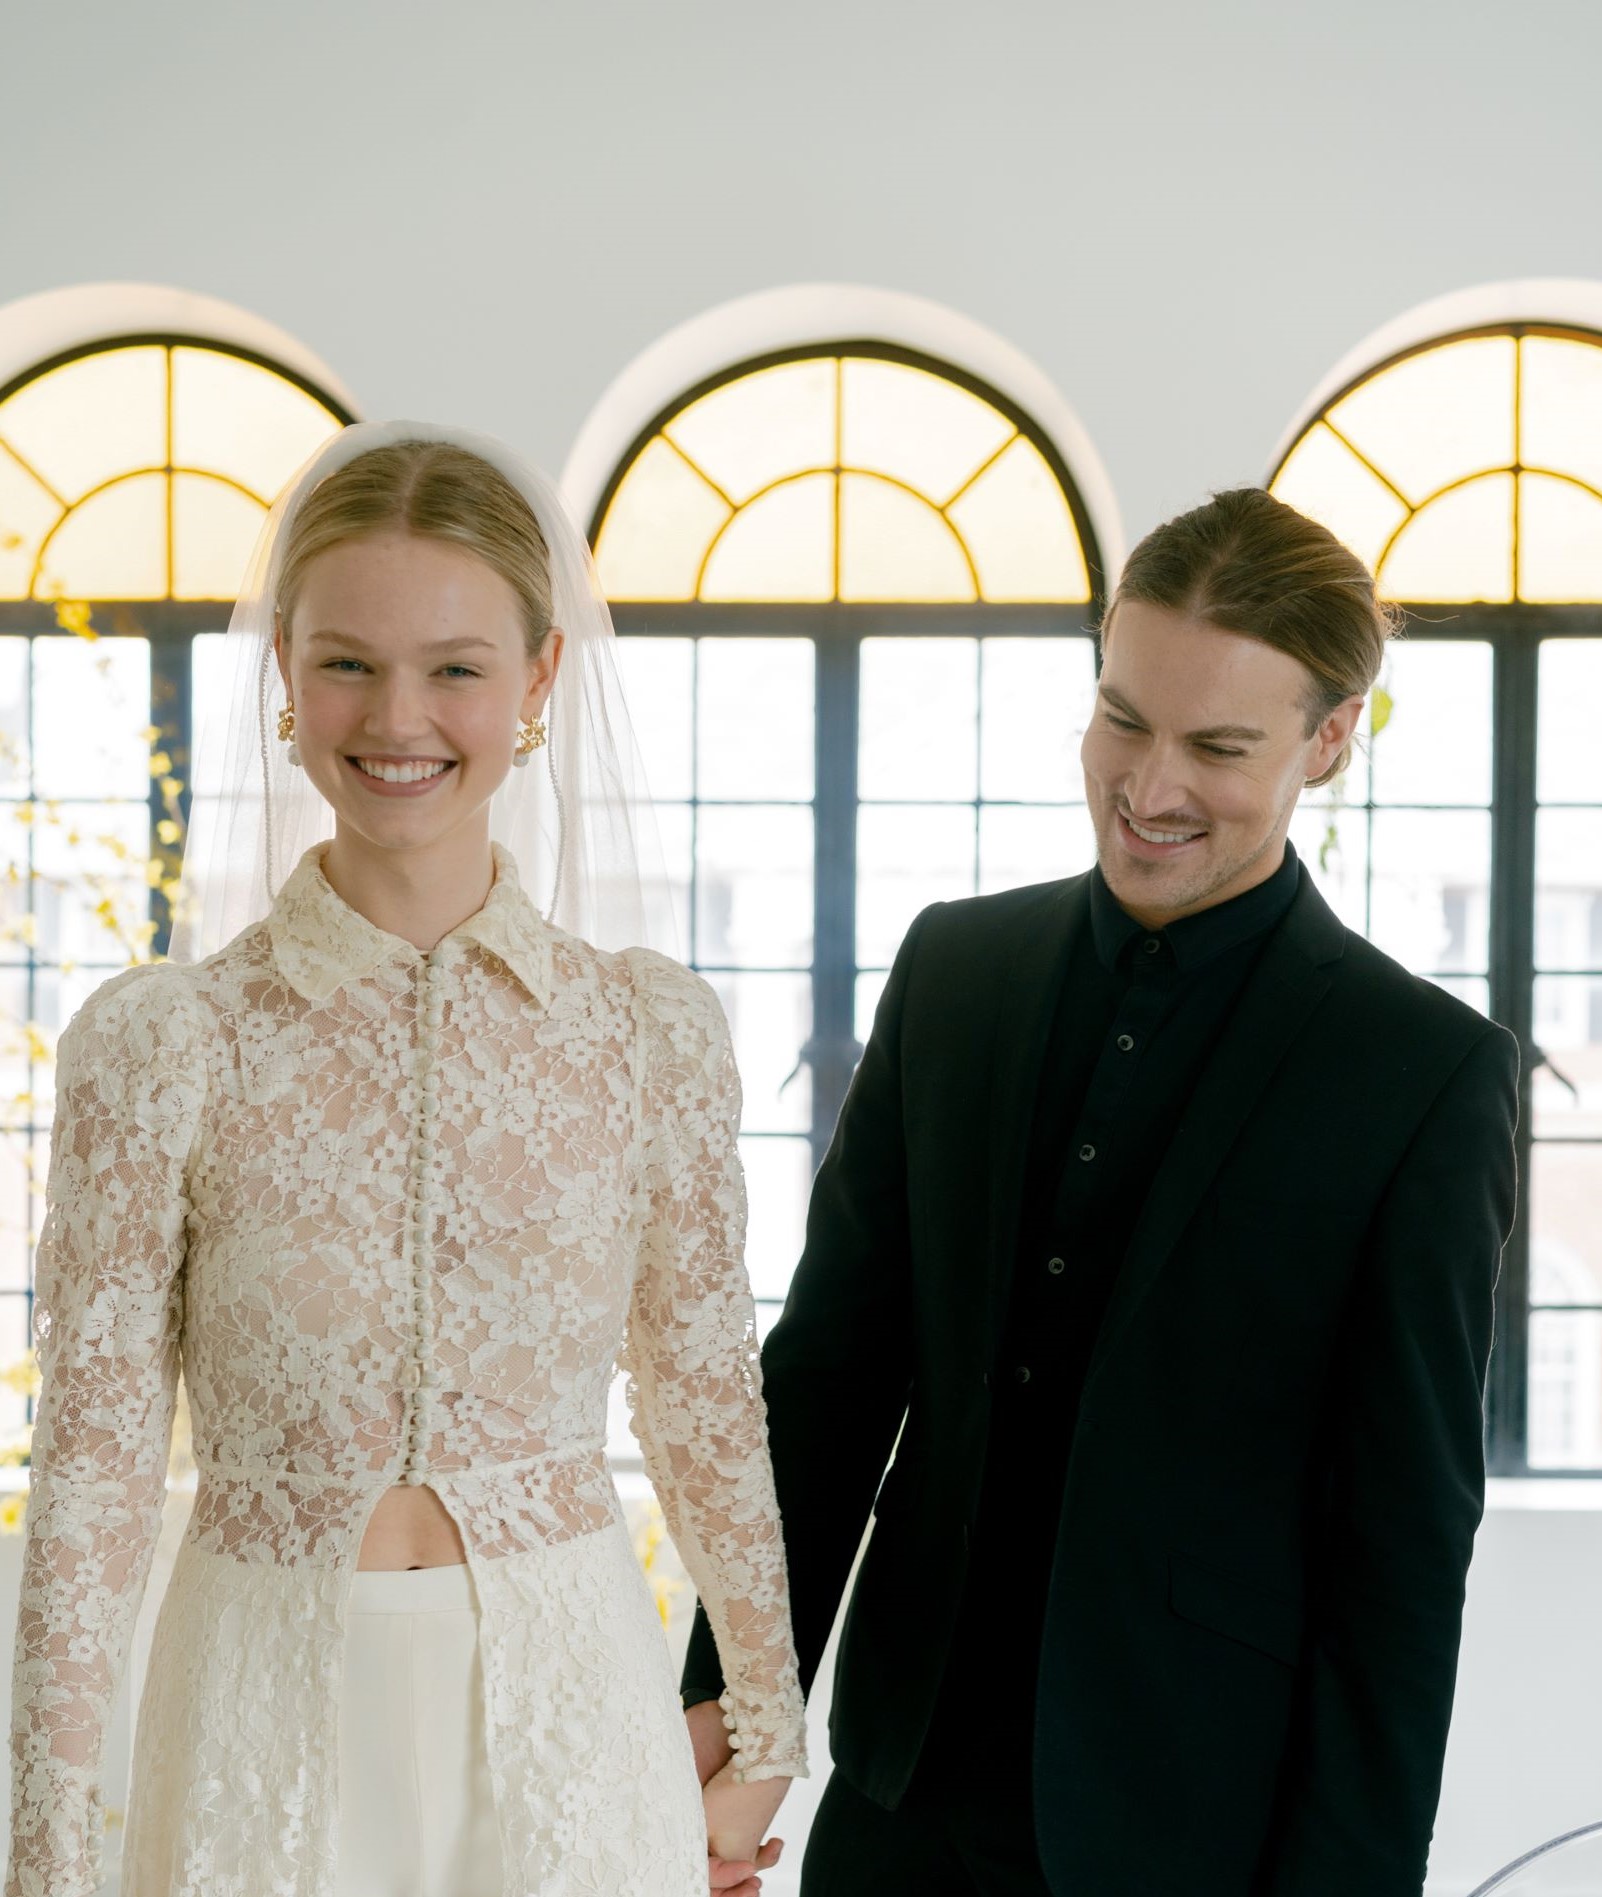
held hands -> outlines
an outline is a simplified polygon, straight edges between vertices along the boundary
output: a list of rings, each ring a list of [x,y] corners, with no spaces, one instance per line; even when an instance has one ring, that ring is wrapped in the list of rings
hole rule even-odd
[[[781,1839],[766,1840],[766,1832],[790,1784],[789,1778],[775,1778],[742,1785],[734,1779],[733,1755],[719,1705],[713,1699],[692,1707],[686,1715],[705,1803],[709,1845],[709,1889],[717,1897],[755,1897],[761,1887],[759,1873],[776,1865],[783,1847]]]

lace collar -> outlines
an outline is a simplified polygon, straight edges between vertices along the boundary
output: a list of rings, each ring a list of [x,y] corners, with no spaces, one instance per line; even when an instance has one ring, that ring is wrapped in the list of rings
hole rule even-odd
[[[322,871],[323,840],[305,852],[281,888],[266,921],[278,970],[303,999],[320,1003],[346,983],[362,979],[387,962],[421,963],[424,954],[406,939],[379,928],[338,896]],[[502,961],[538,1003],[550,999],[552,931],[521,888],[512,854],[499,843],[491,842],[496,877],[483,907],[441,938],[440,951],[462,941],[475,941]]]

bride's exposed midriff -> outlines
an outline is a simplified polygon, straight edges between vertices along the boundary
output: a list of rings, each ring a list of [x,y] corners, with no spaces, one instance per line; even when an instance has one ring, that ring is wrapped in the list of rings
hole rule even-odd
[[[377,1505],[363,1537],[357,1564],[359,1570],[399,1570],[461,1564],[467,1559],[458,1527],[436,1491],[426,1486],[395,1485],[386,1492]]]

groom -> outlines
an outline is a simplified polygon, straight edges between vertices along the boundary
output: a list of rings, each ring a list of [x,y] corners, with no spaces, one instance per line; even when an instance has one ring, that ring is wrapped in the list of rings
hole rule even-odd
[[[1087,876],[925,910],[903,943],[813,1196],[805,1253],[762,1360],[804,1683],[813,1676],[871,1509],[875,1522],[843,1631],[830,1728],[835,1762],[803,1863],[804,1897],[952,1897],[1017,1891],[1068,1897],[1419,1897],[1439,1790],[1467,1569],[1483,1496],[1481,1404],[1498,1259],[1513,1218],[1517,1055],[1510,1036],[1343,928],[1286,843],[1299,792],[1342,769],[1390,627],[1365,568],[1326,532],[1258,490],[1238,490],[1156,530],[1132,555],[1103,628],[1103,671],[1082,755],[1100,862]],[[683,1682],[702,1775],[726,1759],[716,1657],[699,1620]]]

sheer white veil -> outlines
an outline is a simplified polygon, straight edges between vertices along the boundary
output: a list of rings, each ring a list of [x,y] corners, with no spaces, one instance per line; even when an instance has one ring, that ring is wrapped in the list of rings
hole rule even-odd
[[[276,499],[258,539],[230,623],[213,689],[197,704],[191,803],[170,952],[175,961],[197,961],[267,914],[283,880],[309,846],[333,835],[333,812],[276,736],[285,696],[273,652],[273,624],[286,532],[304,498],[325,476],[372,449],[407,441],[447,443],[471,451],[498,469],[528,500],[550,550],[554,624],[565,634],[560,670],[545,713],[549,746],[524,769],[511,770],[491,801],[491,836],[513,854],[523,886],[549,921],[605,950],[640,944],[676,953],[672,912],[656,826],[618,674],[615,633],[584,537],[567,516],[554,487],[497,441],[465,431],[411,421],[347,426],[313,455]]]

